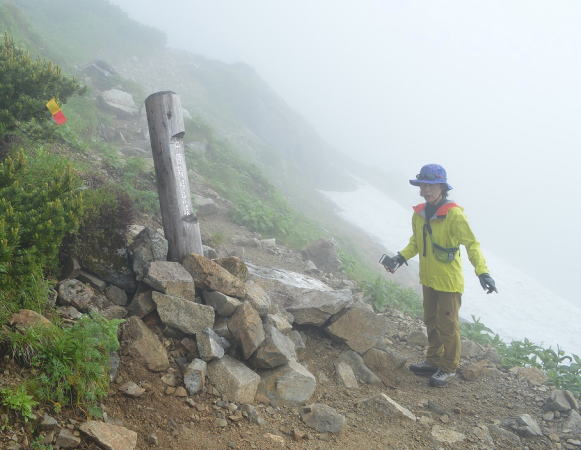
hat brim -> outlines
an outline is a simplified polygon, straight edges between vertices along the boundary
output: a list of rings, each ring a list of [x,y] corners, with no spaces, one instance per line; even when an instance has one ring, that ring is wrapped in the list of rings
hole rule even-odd
[[[442,182],[437,180],[425,180],[411,179],[413,180],[409,180],[409,183],[414,186],[419,186],[422,184],[443,184],[447,186],[447,190],[451,190],[454,188],[446,182]]]

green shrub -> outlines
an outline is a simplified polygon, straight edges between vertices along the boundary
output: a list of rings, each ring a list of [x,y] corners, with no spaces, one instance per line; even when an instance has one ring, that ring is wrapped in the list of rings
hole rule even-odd
[[[84,201],[87,206],[77,234],[69,236],[63,246],[63,253],[74,255],[80,258],[84,266],[92,272],[98,274],[103,270],[113,269],[119,271],[127,270],[127,256],[119,251],[127,247],[126,233],[129,225],[133,222],[135,213],[133,202],[124,190],[102,180],[93,180],[97,183],[105,183],[84,192]]]
[[[32,396],[28,394],[25,385],[21,384],[14,388],[0,388],[0,403],[4,406],[18,414],[25,422],[31,419],[34,419],[33,408],[39,403],[34,400]]]
[[[416,317],[421,317],[422,313],[422,305],[419,295],[412,289],[400,286],[380,276],[373,281],[366,281],[362,282],[363,290],[365,296],[368,301],[373,304],[376,309],[382,311],[388,307],[396,309]]]
[[[508,368],[517,366],[524,367],[534,367],[542,370],[547,374],[549,384],[561,389],[568,389],[576,395],[581,398],[581,358],[574,354],[568,355],[559,347],[555,350],[537,345],[528,339],[513,341],[507,344],[495,333],[487,327],[477,318],[472,315],[472,322],[461,324],[462,335],[480,344],[493,346],[499,353],[503,367]]]
[[[108,320],[98,315],[82,318],[69,328],[40,326],[30,328],[23,333],[9,333],[3,338],[16,359],[33,368],[36,375],[27,382],[29,390],[39,402],[50,404],[58,411],[64,406],[71,405],[85,407],[93,405],[107,394],[109,382],[109,363],[110,353],[118,349],[117,331],[121,320]]]
[[[80,190],[80,180],[63,159],[51,156],[40,150],[26,157],[22,151],[0,163],[0,209],[3,213],[0,217],[0,324],[4,323],[9,315],[20,308],[27,308],[41,312],[47,297],[48,284],[45,279],[44,274],[56,271],[59,247],[65,235],[75,231],[78,227],[83,208],[82,196]]]
[[[0,141],[5,134],[15,130],[20,124],[24,124],[34,120],[39,121],[47,121],[51,116],[45,105],[54,96],[60,103],[64,103],[70,97],[76,93],[82,93],[83,89],[79,83],[73,79],[63,75],[59,67],[50,61],[32,58],[30,54],[25,50],[18,48],[11,36],[6,33],[0,45],[0,106]]]

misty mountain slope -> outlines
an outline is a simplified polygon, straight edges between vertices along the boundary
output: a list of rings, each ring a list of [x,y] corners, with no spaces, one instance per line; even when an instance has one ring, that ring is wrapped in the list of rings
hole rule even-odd
[[[170,89],[179,94],[185,107],[195,116],[205,121],[238,150],[250,156],[279,181],[332,189],[344,189],[354,186],[344,168],[351,164],[323,141],[309,123],[287,105],[258,75],[253,69],[244,64],[225,64],[185,52],[166,48],[164,35],[159,31],[133,21],[121,10],[103,0],[59,0],[52,2],[37,0],[1,0],[0,8],[13,10],[12,19],[1,25],[0,29],[24,29],[20,24],[16,27],[7,25],[18,16],[28,22],[34,33],[16,34],[17,39],[38,49],[40,53],[72,69],[79,69],[96,58],[111,64],[123,76],[144,86],[146,93]]]

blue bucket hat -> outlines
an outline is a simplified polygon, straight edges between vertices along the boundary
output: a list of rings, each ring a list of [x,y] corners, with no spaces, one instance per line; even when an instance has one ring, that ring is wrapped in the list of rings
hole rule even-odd
[[[418,175],[416,175],[416,179],[409,180],[410,184],[415,186],[419,186],[422,184],[444,184],[447,186],[447,190],[451,190],[452,186],[447,183],[447,176],[446,171],[441,165],[435,164],[427,164],[422,167]]]

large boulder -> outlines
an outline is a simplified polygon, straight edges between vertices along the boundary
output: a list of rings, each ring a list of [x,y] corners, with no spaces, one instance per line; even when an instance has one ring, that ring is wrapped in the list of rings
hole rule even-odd
[[[316,387],[316,377],[298,362],[292,360],[286,365],[278,368],[274,370],[265,372],[262,377],[259,387],[259,392],[268,398],[274,403],[292,406],[296,406],[304,404],[312,397]]]
[[[160,292],[152,292],[152,298],[157,307],[157,311],[160,318],[164,324],[188,334],[196,334],[202,332],[205,328],[209,328],[213,327],[215,317],[213,308],[209,306],[196,303],[192,301],[159,293]]]
[[[326,272],[337,272],[341,267],[341,262],[338,256],[336,244],[330,240],[320,239],[311,244],[302,251],[303,256],[306,260],[310,260],[314,262],[318,268]]]
[[[217,315],[224,317],[230,317],[241,304],[240,300],[217,291],[206,291],[208,290],[202,292],[202,297],[207,305],[212,306],[215,310]]]
[[[384,336],[387,331],[387,321],[385,317],[374,313],[368,305],[358,304],[345,310],[335,318],[331,324],[326,327],[327,331],[332,335],[342,340],[352,349],[361,354],[364,353],[375,345],[380,338]]]
[[[346,350],[339,355],[337,362],[344,362],[349,365],[352,369],[355,375],[360,382],[368,384],[381,384],[381,379],[372,371],[369,368],[365,363],[362,357],[357,353],[351,350]]]
[[[284,334],[286,334],[292,331],[292,326],[288,319],[278,312],[277,314],[268,314],[265,320],[265,324],[274,326],[277,329]]]
[[[136,448],[137,444],[137,433],[124,427],[103,422],[91,420],[82,424],[79,428],[82,432],[98,443],[100,447],[109,450],[132,450]]]
[[[296,323],[302,325],[309,325],[322,326],[333,316],[339,313],[353,302],[353,297],[350,290],[329,291],[311,290],[307,290],[291,304],[287,305],[286,310],[290,312],[294,317]]]
[[[119,118],[130,119],[136,117],[139,111],[131,94],[127,92],[117,89],[109,89],[111,90],[103,91],[98,97],[98,103],[100,107],[116,114]]]
[[[128,315],[131,316],[135,315],[142,318],[157,308],[153,300],[152,295],[152,290],[145,285],[141,285],[136,292],[133,297],[128,307]]]
[[[239,298],[244,298],[246,292],[244,284],[241,280],[233,275],[227,270],[215,262],[208,259],[203,256],[195,254],[190,254],[183,258],[182,264],[185,268],[193,277],[196,287],[209,290],[213,290],[221,292],[227,295]]]
[[[212,361],[208,366],[208,376],[210,381],[215,387],[227,400],[242,403],[253,403],[260,380],[260,378],[257,374],[240,362],[227,355],[220,359]]]
[[[23,331],[29,328],[34,327],[42,326],[49,327],[53,326],[52,322],[40,314],[34,311],[26,309],[22,309],[10,317],[9,323],[18,330]]]
[[[269,296],[266,292],[260,285],[253,281],[251,279],[245,283],[246,293],[245,300],[249,302],[254,307],[261,317],[266,316],[269,312],[271,308],[271,301]]]
[[[240,279],[241,281],[245,282],[248,277],[248,267],[239,257],[235,256],[228,256],[230,257],[218,258],[214,260],[214,261],[221,266],[227,270],[233,275]]]
[[[234,338],[240,342],[242,348],[244,359],[249,359],[262,343],[265,339],[265,335],[263,325],[259,315],[253,307],[246,302],[239,306],[228,322],[228,327]]]
[[[140,318],[133,316],[128,319],[122,326],[122,331],[123,353],[131,356],[141,362],[150,370],[156,372],[166,371],[169,367],[169,359],[165,348],[158,337],[145,324]]]
[[[59,285],[57,303],[63,306],[73,306],[78,310],[85,313],[90,311],[101,310],[110,305],[109,300],[103,295],[97,292],[89,285],[75,279],[63,280]]]
[[[266,325],[265,330],[266,339],[256,352],[252,358],[251,363],[254,367],[265,369],[272,369],[286,364],[290,361],[296,359],[296,355],[294,343],[290,338],[283,334],[275,327],[271,325]]]
[[[132,268],[136,276],[137,280],[142,280],[144,276],[147,265],[153,261],[163,261],[167,260],[168,248],[168,242],[162,234],[151,228],[146,227],[137,235],[129,247],[129,252]]]
[[[210,361],[213,359],[219,359],[223,357],[225,352],[224,343],[228,341],[216,334],[212,328],[206,328],[200,333],[196,333],[196,339],[197,345],[200,356],[204,361]]]
[[[147,265],[143,280],[147,284],[154,289],[168,295],[181,298],[188,300],[195,301],[195,290],[194,281],[190,273],[184,269],[182,265],[176,262],[166,261],[153,261]]]
[[[363,358],[366,364],[374,373],[378,375],[385,385],[391,385],[397,381],[398,373],[404,366],[407,360],[407,359],[395,351],[389,349],[381,350],[373,348],[366,352]]]

